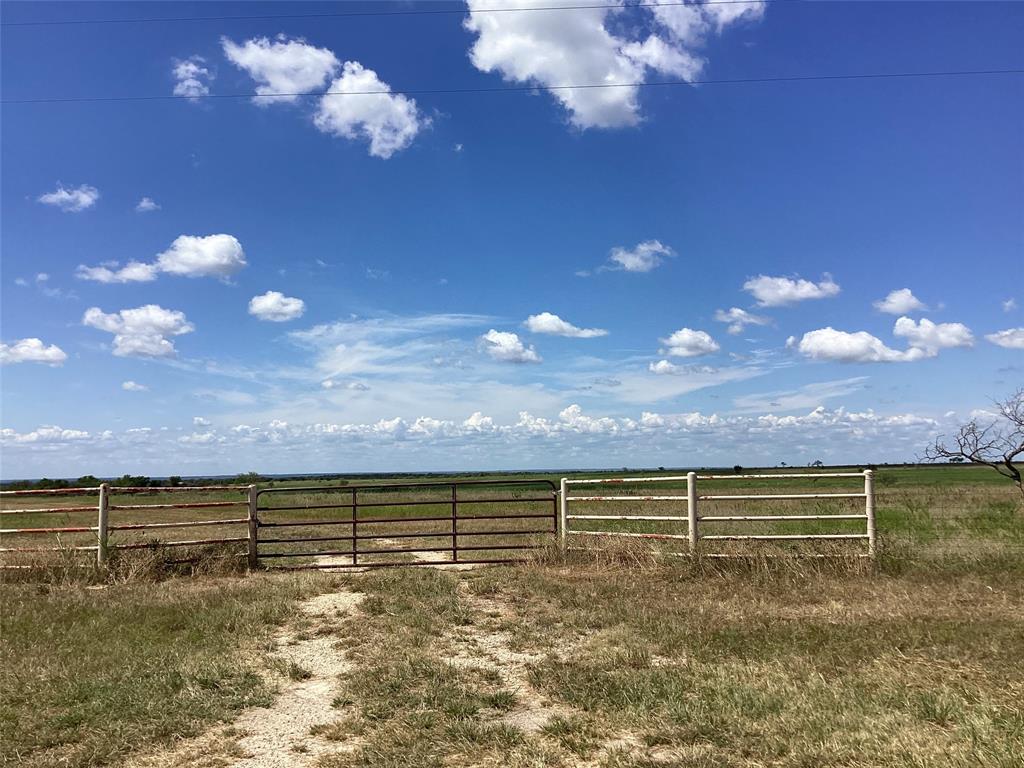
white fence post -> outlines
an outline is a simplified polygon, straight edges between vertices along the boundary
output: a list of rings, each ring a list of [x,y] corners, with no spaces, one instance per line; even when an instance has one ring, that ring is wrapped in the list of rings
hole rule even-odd
[[[247,557],[248,567],[250,571],[256,570],[258,566],[258,493],[256,485],[250,484],[248,487],[248,508]]]
[[[866,525],[866,529],[868,545],[868,553],[870,557],[874,558],[876,553],[876,532],[875,509],[874,474],[872,470],[868,469],[864,471],[864,482]]]
[[[567,548],[567,528],[568,510],[567,487],[567,478],[562,477],[560,482],[559,503],[559,546],[564,553]]]
[[[695,472],[689,472],[687,475],[687,507],[689,547],[689,551],[692,556],[696,556],[698,552],[698,515],[697,476]]]
[[[101,568],[105,567],[108,557],[108,527],[109,505],[109,485],[103,482],[99,487],[98,513],[97,528],[97,566]]]

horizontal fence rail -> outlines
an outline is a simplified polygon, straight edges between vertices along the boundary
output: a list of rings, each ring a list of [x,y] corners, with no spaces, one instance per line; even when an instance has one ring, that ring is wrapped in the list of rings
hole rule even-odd
[[[641,539],[687,541],[689,555],[699,555],[701,541],[866,541],[866,557],[874,557],[876,552],[874,474],[871,469],[860,472],[784,473],[770,474],[699,475],[694,472],[683,475],[626,477],[622,478],[561,479],[559,496],[559,542],[565,550],[570,536],[617,536]],[[856,478],[862,481],[864,490],[855,492],[808,492],[699,494],[698,483],[738,480],[772,481],[794,479],[823,479],[842,480]],[[701,514],[703,503],[730,502],[826,501],[864,499],[863,513],[797,514]],[[811,523],[809,522],[864,521],[863,532],[850,533],[839,530],[817,533],[703,533],[703,527],[708,524]],[[572,503],[630,502],[631,503],[664,502],[685,502],[685,514],[611,514],[573,513]],[[686,493],[596,495],[592,494],[570,495],[570,486],[617,486],[656,482],[685,482]],[[687,523],[686,534],[668,532],[596,530],[574,526],[574,521],[630,523]]]
[[[425,565],[522,562],[528,552],[545,546],[545,539],[558,541],[565,549],[571,537],[631,538],[680,546],[690,555],[721,556],[701,542],[861,542],[866,557],[876,555],[874,472],[793,472],[765,474],[686,474],[562,479],[559,487],[547,480],[484,480],[258,488],[238,485],[155,487],[117,487],[104,483],[96,487],[0,491],[1,555],[17,558],[20,553],[68,552],[92,556],[99,567],[107,565],[112,551],[230,545],[252,570],[262,567],[335,569]],[[828,514],[790,508],[790,503],[837,510]],[[52,515],[66,515],[59,525],[46,525]],[[863,487],[844,489],[843,484],[856,479]],[[24,499],[19,508],[7,508],[8,501]],[[822,484],[774,482],[828,480]],[[840,508],[849,502],[859,502],[856,509]],[[219,494],[203,501],[201,493]],[[0,567],[29,567],[1,563]]]
[[[34,507],[5,508],[0,511],[0,517],[95,513],[96,525],[85,525],[0,527],[0,536],[24,536],[47,535],[57,537],[57,546],[0,546],[0,553],[77,552],[96,552],[96,565],[102,567],[107,564],[111,549],[132,550],[163,547],[203,546],[247,541],[247,536],[224,536],[187,540],[133,541],[111,544],[111,532],[124,531],[147,532],[210,526],[235,526],[249,523],[248,517],[207,520],[185,520],[164,522],[110,523],[111,512],[138,512],[249,507],[249,501],[196,501],[120,504],[111,503],[111,495],[171,494],[217,492],[230,492],[251,495],[256,486],[225,485],[149,487],[117,487],[104,483],[95,487],[0,491],[0,499],[27,497],[33,498],[44,497],[97,496],[97,503],[91,506],[73,505],[58,507]],[[95,535],[95,543],[88,545],[61,543],[62,534],[76,534],[91,533]],[[0,568],[25,566],[0,564]]]
[[[546,480],[479,481],[419,482],[309,488],[274,488],[258,490],[250,508],[250,568],[257,568],[264,559],[283,562],[268,567],[290,569],[333,569],[386,567],[400,565],[476,564],[523,562],[517,554],[540,548],[539,538],[556,536],[558,500],[555,484]],[[540,505],[541,511],[510,511],[512,505]],[[301,519],[276,519],[277,514],[311,512]],[[297,504],[300,496],[317,497]],[[425,510],[421,515],[408,510]]]

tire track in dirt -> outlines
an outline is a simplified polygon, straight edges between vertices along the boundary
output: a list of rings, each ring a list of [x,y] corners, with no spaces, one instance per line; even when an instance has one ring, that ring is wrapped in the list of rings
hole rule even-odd
[[[529,681],[529,665],[542,659],[543,654],[521,652],[512,649],[510,633],[494,628],[492,624],[512,618],[509,608],[496,600],[475,595],[469,590],[465,581],[460,581],[461,598],[482,621],[457,628],[449,639],[456,649],[447,661],[457,666],[482,668],[497,673],[505,688],[516,695],[516,706],[496,720],[529,734],[538,732],[555,716],[569,717],[574,713],[570,708],[552,702],[536,690]]]
[[[231,725],[219,726],[198,737],[189,739],[170,749],[129,761],[124,768],[177,768],[186,764],[192,768],[315,768],[322,756],[353,751],[361,745],[359,736],[336,742],[313,734],[318,726],[328,726],[337,721],[339,712],[332,704],[343,691],[341,679],[353,666],[337,648],[336,622],[359,610],[364,594],[342,588],[299,603],[297,612],[309,627],[286,627],[276,635],[272,658],[286,670],[293,666],[305,679],[281,678],[280,690],[270,706],[246,709]],[[547,653],[514,651],[512,635],[499,625],[517,620],[513,609],[500,599],[473,594],[466,579],[459,579],[459,594],[474,616],[475,623],[456,627],[443,639],[452,650],[442,657],[456,667],[481,669],[498,675],[503,689],[515,694],[515,705],[492,721],[517,729],[528,736],[537,735],[556,717],[571,719],[580,714],[575,708],[553,701],[533,687],[529,680],[530,666],[544,659]],[[609,734],[589,759],[567,755],[566,765],[576,768],[593,768],[611,753],[635,754],[639,746],[636,737],[628,733]],[[415,558],[453,571],[477,567],[435,559],[438,553],[417,553]],[[364,569],[344,569],[358,573]]]
[[[298,612],[313,623],[312,631],[285,629],[277,635],[272,658],[305,679],[294,680],[288,677],[281,681],[281,690],[269,707],[257,707],[246,710],[227,728],[216,728],[199,737],[187,741],[169,751],[155,754],[128,763],[129,768],[165,768],[187,765],[197,768],[204,766],[220,766],[234,768],[313,768],[321,755],[356,746],[352,741],[345,746],[311,735],[311,729],[329,724],[337,719],[337,710],[331,705],[341,690],[339,677],[352,666],[336,648],[337,637],[331,633],[317,634],[316,627],[342,618],[357,610],[363,598],[362,593],[343,590],[319,595],[300,604]]]

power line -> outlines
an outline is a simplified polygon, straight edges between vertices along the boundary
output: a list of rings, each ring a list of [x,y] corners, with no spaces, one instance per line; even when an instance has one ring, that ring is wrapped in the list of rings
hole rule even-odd
[[[274,14],[168,17],[123,18],[104,19],[76,19],[10,22],[0,22],[0,27],[14,27],[152,23],[253,20],[386,17],[468,14],[470,9],[464,6],[457,8],[392,10],[388,11],[348,11],[324,13],[292,14]],[[625,5],[614,3],[589,5],[585,4],[472,9],[472,13],[507,13],[520,12],[647,8],[688,6],[741,5],[751,5],[775,3],[803,3],[823,0],[691,0],[691,2],[655,2],[643,1]]]
[[[641,82],[585,84],[505,86],[456,88],[382,89],[351,91],[248,93],[228,93],[191,96],[170,94],[158,95],[88,97],[50,97],[0,100],[0,105],[163,101],[268,98],[317,98],[330,96],[399,95],[409,96],[490,93],[501,93],[578,90],[672,86],[752,84],[799,82],[899,79],[974,76],[1024,74],[1024,68],[1006,69],[911,72],[866,73],[839,75],[814,75]]]

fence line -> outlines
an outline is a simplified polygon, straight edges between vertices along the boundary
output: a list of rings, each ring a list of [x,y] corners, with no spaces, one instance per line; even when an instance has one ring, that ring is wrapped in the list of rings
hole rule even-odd
[[[9,553],[53,551],[96,551],[96,565],[103,568],[108,562],[110,548],[109,539],[111,531],[128,530],[157,530],[215,525],[231,525],[250,522],[250,517],[215,520],[114,524],[110,524],[110,512],[124,510],[156,510],[251,506],[251,501],[190,502],[150,504],[111,504],[110,499],[111,494],[170,493],[220,491],[247,492],[252,499],[257,486],[220,485],[216,486],[121,487],[113,488],[106,482],[97,487],[0,491],[0,497],[98,495],[97,505],[91,506],[3,509],[0,515],[25,515],[87,512],[96,511],[96,526],[71,526],[0,528],[0,535],[58,535],[65,533],[96,533],[96,544],[87,546],[25,547],[1,547],[0,552]],[[219,537],[199,540],[160,542],[160,546],[192,546],[246,541],[248,537]],[[143,542],[119,544],[117,548],[127,550],[149,548],[154,544]],[[3,564],[0,568],[20,567]]]
[[[460,562],[459,552],[535,548],[530,544],[460,545],[459,537],[531,535],[556,532],[563,550],[570,536],[616,537],[687,542],[688,554],[699,556],[701,541],[780,541],[865,540],[868,558],[876,555],[874,471],[859,472],[839,472],[731,475],[682,475],[579,479],[562,478],[558,490],[548,481],[471,481],[328,487],[264,488],[237,485],[115,488],[107,484],[85,488],[0,491],[0,497],[97,496],[97,504],[0,510],[0,516],[96,512],[96,525],[0,528],[0,535],[57,535],[58,546],[0,547],[0,553],[73,551],[94,553],[97,566],[104,567],[110,558],[112,532],[200,528],[210,526],[246,526],[245,535],[158,542],[159,546],[174,547],[245,542],[248,568],[259,569],[261,558],[334,554],[326,551],[278,553],[260,549],[259,545],[305,542],[350,542],[352,561],[356,567],[358,555],[389,554],[400,550],[381,550],[371,542],[389,539],[450,538],[450,546],[414,548],[400,552],[451,552],[452,562]],[[864,499],[864,511],[853,514],[701,514],[706,502]],[[777,480],[779,479],[861,478],[863,492],[791,493],[699,493],[698,485],[734,480]],[[770,533],[708,533],[706,527],[724,523],[764,523],[815,521],[864,521],[864,532]],[[239,508],[246,507],[246,516],[161,522],[111,522],[111,513],[125,511]],[[684,515],[573,513],[572,504],[623,501],[641,502],[665,501],[686,503]],[[116,504],[110,498],[115,494],[203,492],[228,491],[247,494],[245,500]],[[603,486],[675,481],[687,483],[685,495],[673,492],[638,495],[570,494],[570,486]],[[587,530],[574,527],[573,521],[605,522],[686,523],[687,533]],[[553,503],[552,512],[538,513],[501,510],[499,514],[459,515],[459,505],[514,502]],[[329,503],[292,504],[279,507],[260,506],[268,494],[311,493],[341,493],[347,498]],[[523,486],[548,484],[552,492],[509,497],[462,496],[462,487]],[[372,501],[356,498],[359,491],[391,493],[397,489],[448,489],[452,490],[445,498]],[[552,528],[542,529],[539,525],[515,530],[510,522],[499,530],[459,530],[459,522],[510,520],[524,518],[552,520]],[[444,510],[424,516],[402,515],[357,519],[357,509],[434,505]],[[451,521],[450,531],[408,531],[380,532],[371,527],[381,523],[422,523]],[[260,513],[299,511],[303,510],[339,510],[338,517],[317,520],[297,519],[260,520]],[[284,531],[293,526],[343,526],[339,534],[284,538]],[[64,534],[95,534],[95,543],[60,546],[59,535]],[[115,547],[130,550],[154,547],[154,542],[128,541]],[[370,549],[358,548],[359,542],[370,542]]]
[[[779,541],[864,540],[867,544],[867,557],[874,558],[876,550],[874,471],[858,472],[712,475],[699,475],[693,471],[684,476],[651,476],[620,478],[560,479],[559,540],[562,548],[567,549],[569,535],[594,536],[618,536],[648,539],[687,540],[690,555],[699,555],[699,541]],[[859,514],[725,515],[700,515],[700,501],[742,501],[813,500],[817,499],[864,499],[864,512]],[[798,479],[796,478],[862,478],[864,485],[864,492],[811,493],[721,494],[699,495],[697,481]],[[863,520],[865,525],[864,533],[844,533],[840,532],[793,534],[706,534],[701,531],[702,523],[828,521]],[[687,516],[636,514],[571,514],[571,502],[614,502],[681,501],[686,500]],[[682,480],[686,481],[686,495],[569,495],[569,485],[615,485]],[[621,531],[601,531],[572,529],[573,520],[591,521],[687,522],[687,534],[644,533]]]

